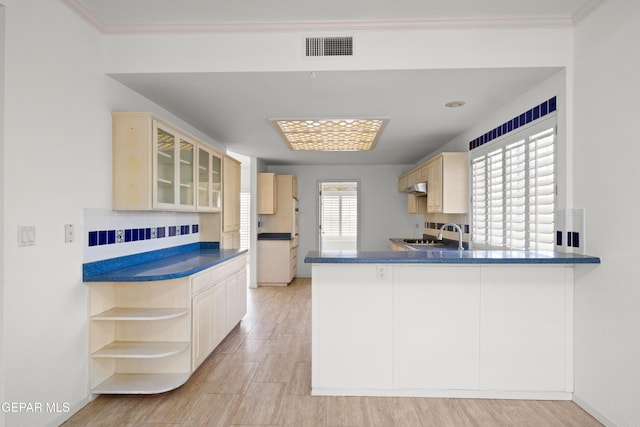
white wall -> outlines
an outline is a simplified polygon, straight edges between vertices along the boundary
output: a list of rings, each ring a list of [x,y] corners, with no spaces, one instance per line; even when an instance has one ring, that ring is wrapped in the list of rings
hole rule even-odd
[[[637,259],[640,234],[638,215],[640,208],[640,139],[638,135],[640,48],[640,2],[633,0],[607,0],[597,11],[578,26],[576,32],[575,85],[574,191],[575,204],[586,209],[586,229],[589,241],[588,253],[602,257],[602,265],[577,269],[575,293],[575,399],[609,426],[640,426],[640,299],[640,278]]]
[[[87,366],[86,289],[81,280],[81,244],[79,240],[71,244],[64,244],[64,223],[82,224],[82,207],[89,205],[106,205],[111,195],[105,188],[110,178],[109,111],[105,103],[104,78],[100,71],[100,39],[96,33],[58,1],[6,1],[6,24],[4,178],[4,273],[4,319],[5,402],[54,402],[78,407],[87,400]],[[5,423],[9,426],[34,426],[50,424],[65,418],[65,413],[43,412],[5,413]],[[16,237],[18,225],[31,225],[36,227],[36,246],[17,247]]]
[[[105,76],[104,72],[134,72],[311,69],[387,69],[416,68],[548,66],[568,67],[567,110],[576,135],[566,137],[573,146],[574,170],[570,169],[576,206],[586,207],[589,253],[604,258],[601,266],[580,269],[576,275],[576,399],[613,425],[632,426],[640,423],[636,402],[640,381],[640,299],[633,244],[640,238],[634,215],[640,207],[637,194],[639,146],[634,126],[637,113],[640,25],[638,2],[631,0],[607,0],[594,16],[579,25],[575,35],[577,51],[575,70],[571,68],[573,31],[565,29],[525,30],[465,30],[387,33],[375,31],[357,33],[359,57],[354,61],[303,62],[299,54],[300,34],[150,35],[102,37],[58,0],[3,0],[6,10],[4,133],[2,164],[3,206],[2,230],[3,272],[0,294],[3,298],[2,342],[5,402],[68,402],[75,409],[89,397],[87,367],[86,287],[81,281],[82,241],[64,244],[63,224],[77,224],[76,235],[82,235],[82,209],[111,207],[111,110],[152,111],[208,142],[217,144],[187,124]],[[342,167],[272,166],[274,172],[299,176],[301,217],[301,255],[315,248],[315,185],[318,178],[359,178],[362,184],[363,224],[362,249],[388,248],[387,237],[413,234],[416,224],[406,212],[406,196],[396,192],[396,178],[409,166]],[[14,426],[57,425],[68,413],[0,413],[3,424]],[[36,226],[36,246],[19,248],[15,242],[18,225]],[[298,264],[300,275],[311,275],[307,265]],[[175,61],[165,61],[166,55],[175,55]],[[216,55],[201,55],[216,50]]]
[[[4,98],[5,70],[5,7],[0,4],[0,243],[5,242],[4,223],[4,190],[6,179],[4,171],[5,158],[4,149],[4,121],[5,113],[4,108],[5,102]],[[4,243],[0,244],[0,402],[5,402],[5,389],[4,334],[4,286],[5,280],[4,269]],[[5,421],[4,414],[0,414],[0,426],[5,426]]]
[[[405,165],[325,165],[317,166],[301,165],[299,166],[269,166],[269,172],[296,175],[298,184],[298,196],[300,213],[299,224],[300,237],[298,250],[297,273],[298,277],[311,277],[311,265],[304,263],[304,258],[309,251],[317,250],[318,246],[317,226],[318,222],[318,180],[331,179],[360,180],[360,229],[361,237],[360,249],[372,251],[389,250],[391,237],[401,237],[422,236],[422,215],[412,215],[407,213],[407,195],[397,191],[397,178],[409,167]],[[416,228],[417,223],[421,228]]]
[[[158,107],[104,75],[102,68],[102,37],[92,28],[61,2],[45,0],[3,0],[6,9],[6,55],[3,70],[5,77],[3,150],[1,171],[3,188],[2,237],[2,287],[4,316],[2,320],[3,402],[57,403],[63,412],[0,412],[3,424],[10,426],[58,425],[71,414],[64,412],[64,403],[73,411],[86,403],[88,398],[87,290],[82,282],[83,208],[111,208],[111,110],[152,111],[184,128],[212,145],[216,143]],[[19,225],[31,225],[36,227],[36,246],[17,247],[16,236]],[[76,242],[64,244],[64,227],[67,223],[76,225]]]

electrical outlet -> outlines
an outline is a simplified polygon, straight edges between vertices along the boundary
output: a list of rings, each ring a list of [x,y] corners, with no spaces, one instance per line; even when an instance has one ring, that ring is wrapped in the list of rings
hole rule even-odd
[[[378,266],[377,267],[377,276],[378,280],[385,280],[386,278],[386,266],[380,265]]]

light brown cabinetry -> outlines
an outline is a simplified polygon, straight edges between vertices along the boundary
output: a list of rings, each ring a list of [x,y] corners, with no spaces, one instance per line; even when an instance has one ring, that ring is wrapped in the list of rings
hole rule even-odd
[[[258,173],[258,214],[277,214],[277,193],[278,195],[277,177],[275,173]]]
[[[408,185],[407,186],[408,181],[408,177],[407,175],[403,175],[398,179],[398,183],[397,188],[398,192],[403,192],[407,189]]]
[[[177,279],[158,282],[90,283],[90,375],[92,392],[98,394],[105,393],[110,394],[131,393],[135,394],[158,393],[170,390],[186,382],[191,372],[190,349],[190,306],[188,281]]]
[[[297,178],[292,175],[275,175],[277,200],[276,214],[263,215],[261,233],[289,233],[292,240],[258,240],[258,266],[257,283],[263,285],[286,285],[296,276],[298,231],[297,192]]]
[[[404,192],[408,186],[427,181],[427,197],[408,194],[407,209],[408,213],[444,213],[448,214],[467,213],[468,209],[468,161],[467,153],[461,152],[446,152],[438,155],[398,178],[398,191]]]
[[[242,255],[221,265],[206,270],[196,275],[191,278],[192,306],[192,371],[195,371],[246,313],[247,288],[246,283],[246,257]]]
[[[411,214],[427,213],[427,197],[423,196],[417,196],[413,194],[408,194],[407,201],[407,212]]]
[[[206,147],[199,146],[197,160],[197,210],[204,212],[220,212],[222,205],[222,155]]]
[[[296,274],[297,268],[297,248],[294,240],[258,240],[258,276],[257,280],[259,285],[285,286],[292,281]]]
[[[428,185],[427,194],[427,213],[446,213],[451,214],[468,212],[468,174],[467,153],[459,152],[461,153],[442,153],[427,163],[427,181]]]
[[[223,248],[239,248],[240,242],[240,172],[240,163],[236,160],[228,156],[224,156],[223,161],[223,198],[222,229],[221,244]]]
[[[246,313],[246,255],[241,255],[190,277],[167,280],[144,282],[90,282],[89,287],[90,380],[92,393],[101,394],[148,394],[165,392],[176,388],[185,383],[198,366],[224,338]]]
[[[112,117],[112,189],[114,210],[216,211],[221,205],[215,200],[216,184],[220,182],[214,171],[220,172],[219,161],[210,158],[207,166],[209,170],[205,173],[201,169],[205,164],[204,151],[219,160],[221,155],[187,133],[149,113],[129,112],[113,112]]]
[[[277,206],[276,213],[272,215],[265,215],[262,219],[262,227],[261,232],[280,233],[291,233],[293,237],[298,232],[295,230],[296,222],[296,217],[295,206],[297,198],[297,178],[293,175],[276,175],[277,189]]]

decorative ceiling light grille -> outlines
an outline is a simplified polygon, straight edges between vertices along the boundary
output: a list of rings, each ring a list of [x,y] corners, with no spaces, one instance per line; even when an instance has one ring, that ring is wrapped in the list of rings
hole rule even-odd
[[[388,119],[333,119],[299,120],[271,119],[272,122],[291,150],[302,151],[364,151],[373,149]]]

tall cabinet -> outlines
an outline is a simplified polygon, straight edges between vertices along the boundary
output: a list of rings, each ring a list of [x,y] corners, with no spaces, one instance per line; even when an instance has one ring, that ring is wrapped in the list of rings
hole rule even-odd
[[[221,242],[223,248],[240,248],[240,186],[241,166],[238,161],[228,156],[224,156],[223,161],[223,169],[224,173],[223,186],[223,202],[222,225],[222,237]]]
[[[297,191],[297,178],[293,175],[275,175],[275,182],[277,188],[276,192],[277,208],[274,214],[270,215],[263,215],[261,232],[276,233],[291,233],[293,238],[297,233],[296,227]],[[258,198],[260,199],[262,194],[270,195],[274,191],[262,185],[258,190],[259,194]]]
[[[265,173],[258,176],[258,198],[261,202],[262,210],[261,220],[262,225],[258,239],[257,263],[258,261],[257,281],[259,285],[278,285],[285,286],[292,281],[296,274],[297,267],[298,225],[297,190],[297,178],[293,175],[278,175]]]

